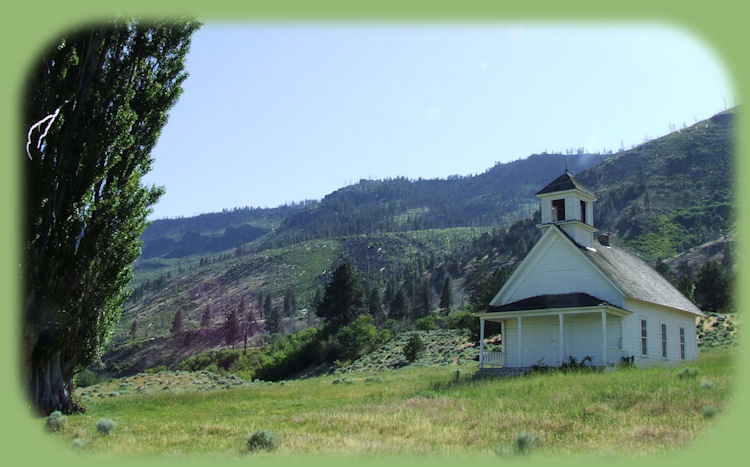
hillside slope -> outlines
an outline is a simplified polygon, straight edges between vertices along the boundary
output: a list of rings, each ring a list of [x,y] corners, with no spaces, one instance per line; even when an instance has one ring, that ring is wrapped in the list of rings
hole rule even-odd
[[[599,229],[607,231],[624,245],[650,259],[665,259],[726,234],[734,228],[734,142],[736,134],[734,128],[735,110],[733,109],[616,155],[576,176],[580,181],[598,195],[594,220]]]
[[[284,219],[276,234],[280,242],[343,235],[468,226],[507,226],[515,221],[529,216],[536,208],[535,192],[562,171],[566,165],[574,173],[595,165],[610,156],[601,154],[564,155],[558,154],[538,154],[511,162],[498,164],[479,175],[462,177],[456,176],[445,179],[413,180],[402,178],[383,180],[362,180],[357,184],[340,189],[324,197],[322,201]]]

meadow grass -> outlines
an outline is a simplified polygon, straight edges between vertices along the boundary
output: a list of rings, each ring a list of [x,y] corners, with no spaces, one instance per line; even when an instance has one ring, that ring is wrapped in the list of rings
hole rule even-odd
[[[510,378],[471,378],[477,365],[406,368],[379,373],[377,378],[360,375],[348,377],[354,384],[334,384],[335,375],[271,384],[259,384],[215,391],[137,394],[89,400],[86,414],[70,416],[64,430],[51,435],[84,446],[84,451],[122,455],[203,455],[236,457],[245,454],[249,434],[263,428],[277,435],[279,443],[273,455],[295,454],[452,454],[491,455],[511,452],[519,434],[526,434],[535,440],[531,453],[566,455],[597,452],[635,455],[667,451],[684,446],[703,434],[722,414],[729,400],[733,371],[733,350],[716,349],[701,353],[700,361],[689,366],[699,369],[696,377],[678,377],[683,367],[623,368],[608,372],[554,372]],[[97,433],[96,422],[103,417],[118,424],[107,437]],[[707,417],[705,407],[711,407],[716,416]],[[457,368],[461,373],[459,380],[454,379]],[[709,378],[713,385],[701,384]]]

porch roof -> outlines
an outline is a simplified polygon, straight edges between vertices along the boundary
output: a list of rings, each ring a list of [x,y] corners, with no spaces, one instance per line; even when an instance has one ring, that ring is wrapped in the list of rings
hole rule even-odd
[[[565,294],[551,294],[539,295],[512,302],[499,306],[489,306],[487,312],[492,313],[498,312],[502,313],[532,310],[557,309],[600,307],[605,306],[619,308],[603,300],[585,293],[567,293]]]

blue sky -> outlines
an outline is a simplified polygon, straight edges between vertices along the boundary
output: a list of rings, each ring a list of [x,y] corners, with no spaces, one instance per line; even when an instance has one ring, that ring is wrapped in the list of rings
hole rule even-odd
[[[583,147],[592,152],[631,146],[708,117],[736,103],[730,77],[718,57],[701,39],[681,30],[654,24],[633,24],[333,23],[208,23],[195,34],[186,66],[190,76],[153,153],[155,164],[143,182],[166,186],[166,193],[154,209],[151,219],[192,215],[245,206],[273,207],[288,202],[319,198],[361,178],[410,177],[431,178],[481,173],[499,161],[510,161],[543,151],[563,151]]]

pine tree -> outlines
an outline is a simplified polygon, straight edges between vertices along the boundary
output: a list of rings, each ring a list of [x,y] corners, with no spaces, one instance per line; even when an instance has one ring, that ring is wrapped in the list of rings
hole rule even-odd
[[[271,334],[277,334],[280,332],[282,319],[281,312],[278,306],[276,306],[271,308],[271,309],[267,314],[265,322],[266,331]]]
[[[234,350],[235,344],[240,335],[240,325],[237,313],[238,312],[234,309],[227,315],[224,327],[224,336],[226,344],[231,345]]]
[[[258,296],[257,302],[259,307],[259,317],[260,319],[264,319],[264,297],[263,292],[260,292]]]
[[[362,303],[363,290],[351,264],[347,263],[342,263],[334,272],[329,282],[326,286],[324,295],[318,307],[318,315],[325,320],[327,324],[334,330],[348,324],[358,315],[362,312],[363,301]]]
[[[406,295],[403,289],[399,288],[396,292],[392,301],[390,304],[388,317],[392,319],[399,320],[403,319],[407,315],[409,308]]]
[[[452,291],[450,280],[449,278],[445,278],[441,291],[440,301],[439,306],[447,312],[450,313],[453,304]]]
[[[292,288],[288,287],[285,294],[283,306],[284,306],[284,316],[289,317],[293,316],[297,308],[296,297]]]
[[[370,315],[373,317],[374,322],[378,325],[382,324],[385,320],[385,315],[383,311],[383,306],[378,289],[377,287],[373,287],[368,295],[368,306]]]
[[[308,315],[309,319],[309,322],[312,322],[313,314],[318,317],[317,313],[317,309],[318,305],[321,300],[321,298],[320,289],[316,289],[315,294],[312,301],[311,307],[311,311]]]
[[[33,406],[45,415],[57,409],[67,414],[78,409],[72,398],[73,375],[88,366],[108,341],[113,324],[119,319],[121,308],[127,296],[125,288],[132,278],[132,264],[140,253],[140,236],[145,228],[150,207],[159,199],[163,189],[141,185],[142,177],[151,169],[151,154],[169,110],[177,100],[186,74],[182,69],[196,22],[115,22],[70,33],[38,58],[26,81],[20,139],[27,141],[22,156],[24,184],[24,255],[21,273],[24,292],[22,365],[25,383]]]
[[[695,301],[701,309],[715,313],[724,311],[729,307],[732,290],[732,282],[731,275],[726,273],[719,262],[709,261],[702,266],[697,275],[694,287],[694,293]]]
[[[432,310],[432,302],[431,287],[429,281],[426,277],[422,277],[417,284],[412,310],[414,319],[417,319],[428,316]]]
[[[211,314],[210,305],[206,303],[203,313],[201,317],[201,328],[205,330],[209,329],[211,324]]]
[[[131,330],[131,338],[132,340],[136,340],[137,339],[138,329],[138,321],[134,319],[132,323]]]
[[[174,336],[178,336],[182,334],[183,330],[183,318],[182,309],[178,309],[174,316],[171,331]]]
[[[266,320],[270,317],[272,310],[272,299],[270,294],[266,295],[265,300],[263,306],[263,310],[262,315]]]
[[[243,295],[237,308],[237,312],[238,320],[240,323],[239,328],[240,326],[239,332],[242,336],[243,340],[243,348],[246,349],[247,347],[247,341],[250,322],[246,312],[246,305],[244,296]]]

